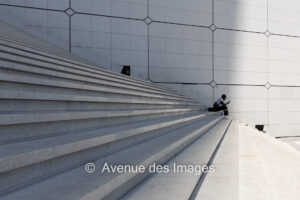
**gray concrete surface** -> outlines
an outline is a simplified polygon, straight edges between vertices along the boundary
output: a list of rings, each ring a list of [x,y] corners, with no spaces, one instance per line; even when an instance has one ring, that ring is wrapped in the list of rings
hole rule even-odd
[[[146,180],[137,187],[123,198],[121,200],[138,200],[142,199],[149,200],[158,200],[162,199],[167,200],[172,200],[177,199],[188,200],[200,177],[202,173],[201,172],[197,173],[194,171],[181,171],[177,168],[173,168],[174,164],[178,166],[180,165],[191,166],[204,166],[208,164],[209,160],[218,144],[221,138],[225,132],[226,128],[229,124],[230,120],[223,120],[222,122],[207,132],[207,133],[197,140],[186,149],[173,159],[165,164],[170,167],[170,173],[157,173],[151,177]],[[217,166],[217,170],[219,170],[219,166]],[[205,199],[211,199],[209,198],[202,198]]]

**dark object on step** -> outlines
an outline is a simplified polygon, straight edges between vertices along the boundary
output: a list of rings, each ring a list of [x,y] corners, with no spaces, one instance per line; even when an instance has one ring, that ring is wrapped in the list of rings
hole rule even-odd
[[[130,76],[130,66],[126,65],[124,65],[122,69],[121,74],[123,74],[129,76]]]
[[[263,131],[264,129],[264,125],[255,125],[255,128],[260,131]]]

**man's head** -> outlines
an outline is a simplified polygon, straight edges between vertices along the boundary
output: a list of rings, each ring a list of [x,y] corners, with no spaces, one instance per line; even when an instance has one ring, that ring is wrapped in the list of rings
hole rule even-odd
[[[224,100],[226,100],[226,95],[224,94],[220,97]]]

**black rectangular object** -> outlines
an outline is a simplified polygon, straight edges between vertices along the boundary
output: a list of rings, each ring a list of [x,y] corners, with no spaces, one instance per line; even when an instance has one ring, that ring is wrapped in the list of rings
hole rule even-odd
[[[260,131],[263,131],[264,129],[264,125],[255,125],[255,128]]]
[[[130,76],[130,66],[126,65],[124,65],[122,69],[121,74],[123,74],[129,76]]]

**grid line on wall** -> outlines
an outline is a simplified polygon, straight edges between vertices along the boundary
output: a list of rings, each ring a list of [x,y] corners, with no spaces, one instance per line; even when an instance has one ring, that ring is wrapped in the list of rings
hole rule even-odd
[[[64,9],[65,10],[54,9],[46,8],[36,7],[28,6],[16,5],[12,5],[8,4],[0,3],[0,6],[14,7],[19,8],[33,9],[37,10],[50,11],[59,12],[63,12],[66,10]]]

